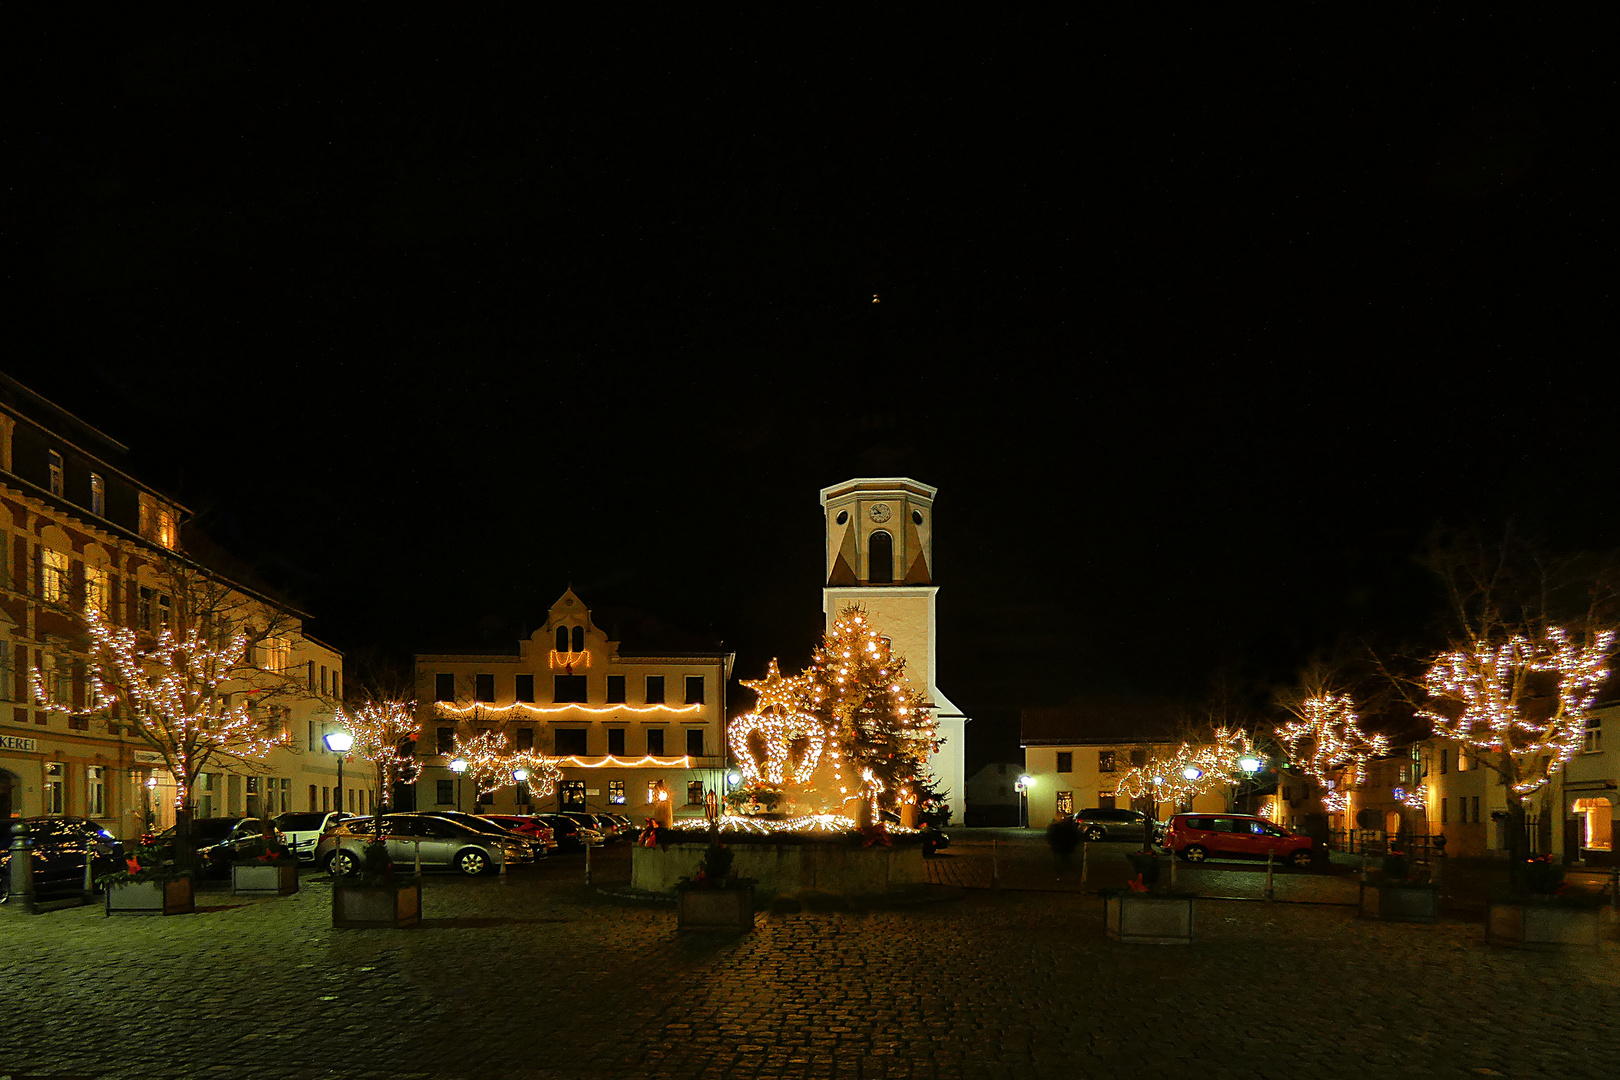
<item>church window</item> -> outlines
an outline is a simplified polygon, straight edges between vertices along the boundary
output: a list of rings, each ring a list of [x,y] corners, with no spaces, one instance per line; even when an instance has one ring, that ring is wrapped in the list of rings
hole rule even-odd
[[[836,517],[836,524],[841,525],[846,525],[849,519],[849,515],[847,510],[841,510]]]
[[[556,651],[561,652],[568,652],[568,628],[564,626],[559,626],[556,631]]]
[[[585,647],[585,632],[583,626],[577,625],[572,628],[572,652],[583,652]]]
[[[894,578],[893,565],[893,542],[890,533],[879,531],[871,534],[868,581],[873,584],[891,584]]]
[[[914,511],[911,514],[914,525],[920,526],[923,522],[923,516],[920,511]]]

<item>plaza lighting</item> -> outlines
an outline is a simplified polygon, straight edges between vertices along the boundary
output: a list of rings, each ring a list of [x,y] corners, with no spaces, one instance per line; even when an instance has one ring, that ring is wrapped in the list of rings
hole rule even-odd
[[[529,771],[525,768],[519,767],[513,771],[513,777],[516,782],[521,783],[526,781],[529,777]]]
[[[1252,775],[1258,772],[1262,766],[1262,762],[1256,757],[1252,755],[1244,755],[1238,759],[1238,763],[1239,767],[1244,773]]]
[[[740,773],[736,771],[732,771],[728,773],[726,779],[729,787],[735,787],[740,783],[742,778]]]
[[[1195,781],[1199,779],[1203,776],[1203,771],[1195,766],[1189,765],[1182,770],[1182,776],[1189,781]]]
[[[323,739],[327,749],[338,755],[337,782],[336,793],[337,793],[335,809],[342,813],[345,809],[344,804],[343,768],[345,757],[354,744],[353,735],[346,731],[338,730],[326,734]]]
[[[1018,808],[1018,827],[1027,827],[1027,793],[1033,785],[1033,779],[1026,774],[1019,776],[1014,786],[1019,799]]]
[[[458,757],[449,762],[449,767],[456,776],[456,811],[461,812],[461,778],[469,766],[465,758]]]

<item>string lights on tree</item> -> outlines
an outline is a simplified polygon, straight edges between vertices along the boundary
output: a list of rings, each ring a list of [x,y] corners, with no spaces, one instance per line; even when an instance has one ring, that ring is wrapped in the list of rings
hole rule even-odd
[[[1170,803],[1178,806],[1190,804],[1197,796],[1238,782],[1251,771],[1246,765],[1257,760],[1252,738],[1248,732],[1235,728],[1219,727],[1207,739],[1184,741],[1171,750],[1155,752],[1142,764],[1133,766],[1118,778],[1118,789],[1132,799],[1150,798],[1156,803]]]
[[[543,798],[553,793],[562,775],[553,759],[529,750],[513,750],[503,732],[487,730],[465,739],[458,733],[453,737],[452,756],[467,762],[463,774],[471,779],[480,795],[488,795],[503,787],[519,783],[526,784],[531,795]]]
[[[395,785],[414,783],[420,774],[421,766],[414,754],[406,752],[404,748],[414,743],[420,733],[420,725],[414,717],[415,703],[392,700],[371,700],[353,710],[337,709],[336,718],[354,737],[353,752],[375,764],[382,808],[385,813],[392,805]]]
[[[1291,708],[1297,719],[1274,729],[1278,740],[1287,750],[1293,766],[1325,788],[1338,772],[1347,786],[1361,783],[1366,761],[1389,753],[1388,738],[1380,733],[1369,734],[1361,729],[1352,699],[1348,695],[1323,692],[1305,698]]]

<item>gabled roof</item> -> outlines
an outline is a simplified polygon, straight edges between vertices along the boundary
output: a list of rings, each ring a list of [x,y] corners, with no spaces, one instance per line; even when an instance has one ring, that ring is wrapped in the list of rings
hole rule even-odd
[[[1023,709],[1021,723],[1021,746],[1060,745],[1105,745],[1174,741],[1184,721],[1184,710],[1173,703],[1143,699],[1117,699],[1095,698],[1060,707]]]

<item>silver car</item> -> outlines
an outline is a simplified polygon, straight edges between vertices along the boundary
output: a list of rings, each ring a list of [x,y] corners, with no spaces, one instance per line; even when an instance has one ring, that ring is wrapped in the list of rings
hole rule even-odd
[[[301,812],[293,811],[282,814],[274,819],[275,825],[285,838],[286,842],[300,862],[314,862],[319,839],[329,828],[352,815],[340,811],[318,812]]]
[[[423,869],[450,869],[472,877],[533,858],[527,846],[513,837],[505,839],[440,818],[413,814],[385,815],[380,826],[390,859],[400,868],[414,867],[419,854]],[[370,818],[349,818],[326,833],[317,844],[315,862],[337,877],[359,872],[364,864],[364,849],[372,840],[376,823]]]

